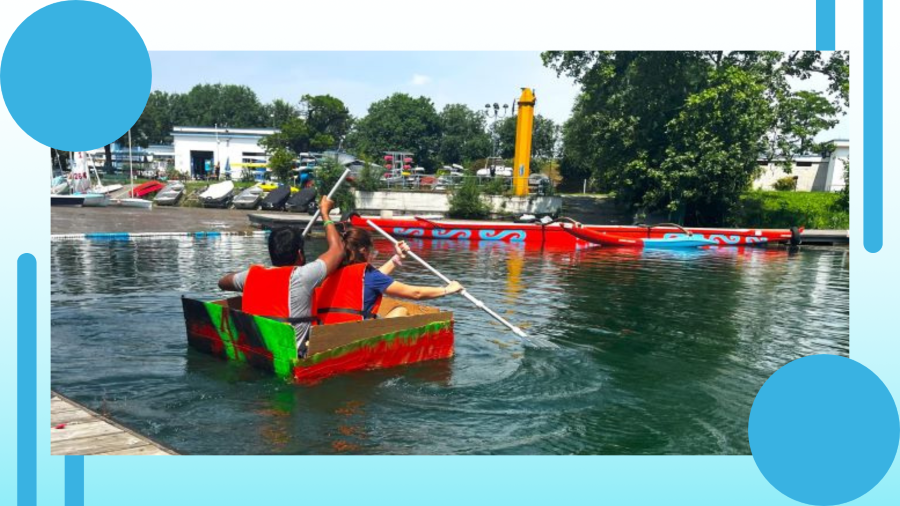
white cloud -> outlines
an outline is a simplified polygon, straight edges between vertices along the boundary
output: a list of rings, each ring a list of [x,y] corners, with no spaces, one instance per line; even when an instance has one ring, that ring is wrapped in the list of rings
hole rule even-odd
[[[431,77],[424,75],[414,74],[410,83],[415,86],[422,86],[427,84],[431,82]]]

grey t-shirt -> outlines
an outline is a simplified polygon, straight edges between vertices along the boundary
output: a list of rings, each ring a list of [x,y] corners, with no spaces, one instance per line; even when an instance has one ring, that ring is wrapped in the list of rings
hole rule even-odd
[[[295,267],[291,275],[289,294],[289,314],[291,318],[299,318],[311,316],[311,302],[314,289],[325,279],[327,272],[326,264],[322,260],[318,259],[306,265]],[[295,343],[299,350],[300,346],[307,339],[310,327],[310,323],[297,323],[293,325],[295,332]],[[242,292],[249,270],[245,270],[234,275],[234,286]]]

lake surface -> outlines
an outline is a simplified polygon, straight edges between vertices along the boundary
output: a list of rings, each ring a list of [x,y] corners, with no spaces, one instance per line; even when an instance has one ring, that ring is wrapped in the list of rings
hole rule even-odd
[[[793,255],[783,249],[721,248],[691,252],[634,252],[593,249],[571,252],[526,251],[512,244],[445,241],[409,241],[413,249],[514,323],[561,346],[556,350],[523,348],[511,334],[458,296],[430,302],[455,311],[456,355],[451,359],[331,378],[315,386],[295,386],[249,368],[201,354],[187,347],[180,297],[221,299],[216,283],[221,274],[267,260],[265,238],[228,237],[213,239],[162,239],[125,242],[52,242],[52,388],[186,454],[749,454],[747,422],[755,394],[770,375],[787,362],[812,353],[849,354],[849,254],[846,249],[805,249]],[[429,273],[409,260],[395,277],[409,284],[439,285]],[[323,241],[308,242],[310,257],[324,250]]]

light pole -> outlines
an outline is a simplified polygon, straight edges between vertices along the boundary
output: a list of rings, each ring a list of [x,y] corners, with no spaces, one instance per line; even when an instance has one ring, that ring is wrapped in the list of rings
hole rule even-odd
[[[498,139],[496,133],[496,125],[498,120],[506,117],[509,110],[509,104],[502,105],[503,111],[501,115],[500,110],[500,105],[497,103],[492,104],[485,104],[485,115],[487,119],[491,121],[491,126],[490,130],[491,134],[491,148],[490,175],[493,179],[495,175],[495,162]]]

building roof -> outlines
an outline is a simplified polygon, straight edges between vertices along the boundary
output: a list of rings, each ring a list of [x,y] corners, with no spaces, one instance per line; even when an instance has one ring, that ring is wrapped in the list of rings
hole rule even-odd
[[[268,128],[247,128],[213,127],[178,126],[174,126],[171,133],[174,138],[175,136],[234,138],[238,137],[247,138],[253,138],[257,139],[280,132],[280,129]]]

